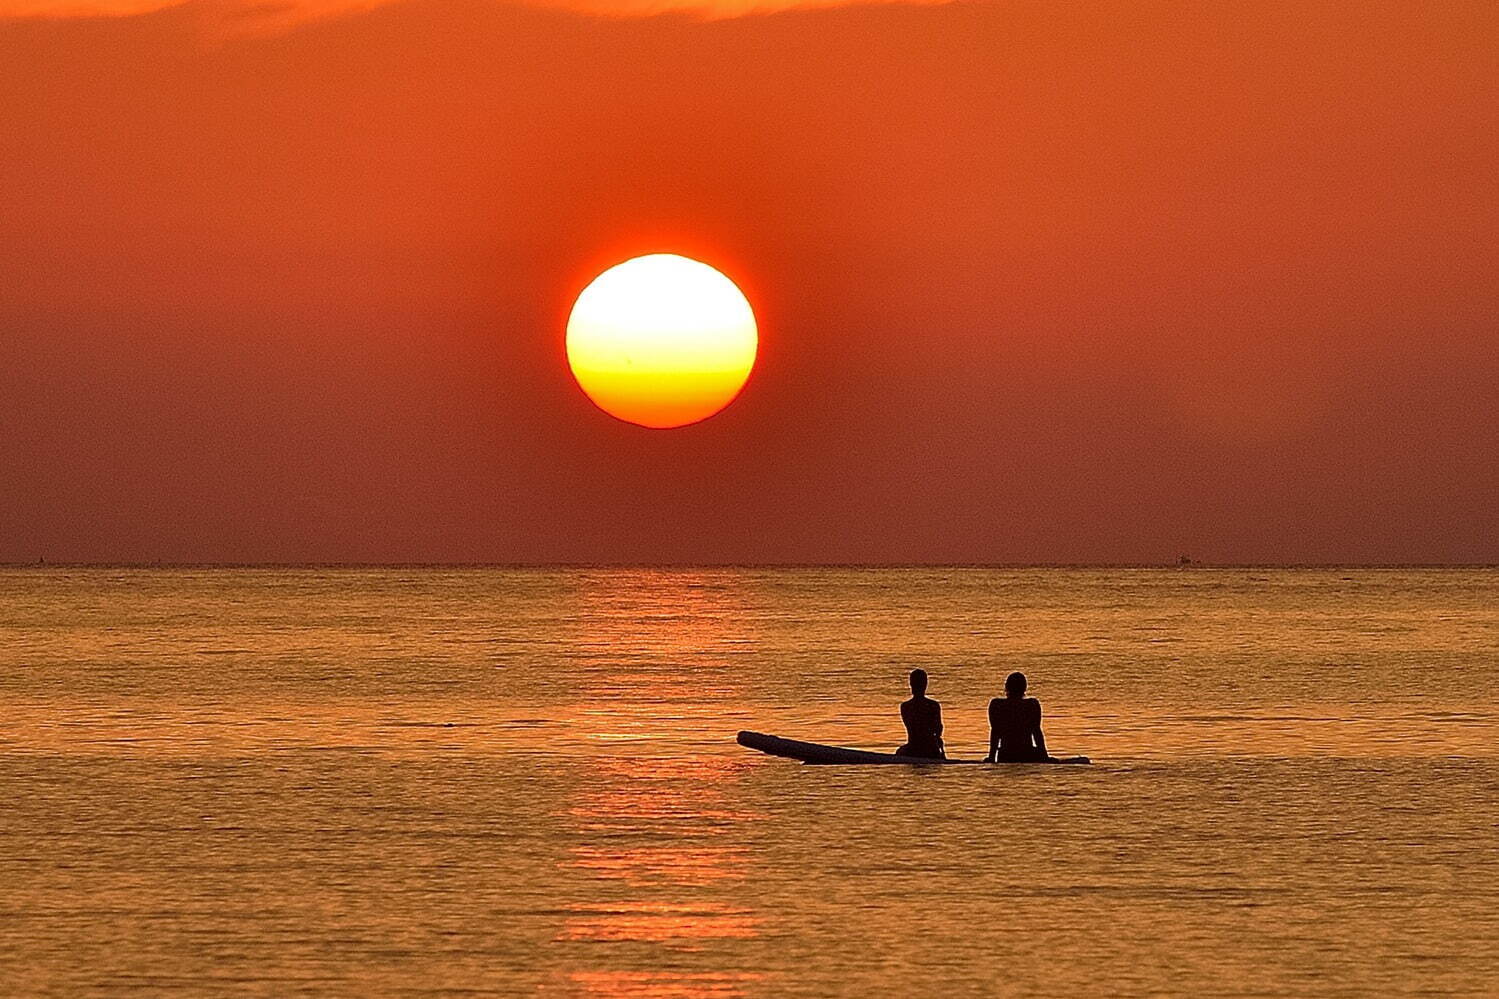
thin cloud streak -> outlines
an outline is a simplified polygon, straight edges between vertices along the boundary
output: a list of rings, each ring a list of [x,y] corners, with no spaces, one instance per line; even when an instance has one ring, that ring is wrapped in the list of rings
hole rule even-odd
[[[933,5],[947,3],[952,0],[528,0],[527,6],[625,18],[683,14],[718,19],[798,9],[890,5]],[[222,0],[211,4],[190,4],[218,11],[224,16],[283,23],[294,23],[378,8],[400,0]],[[0,0],[0,18],[60,18],[129,17],[185,5],[178,0]]]

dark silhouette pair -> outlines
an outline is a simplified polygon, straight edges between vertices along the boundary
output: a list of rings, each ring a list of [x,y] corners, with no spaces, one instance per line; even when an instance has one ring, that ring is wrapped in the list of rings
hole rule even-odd
[[[1038,699],[1025,697],[1027,681],[1023,672],[1013,672],[1005,682],[1006,697],[992,699],[989,705],[990,741],[986,762],[1046,762],[1050,761],[1041,727],[1041,708]],[[914,669],[910,674],[911,698],[900,705],[901,716],[907,732],[907,742],[897,750],[897,755],[933,759],[946,759],[940,703],[925,696],[929,678],[923,669]]]

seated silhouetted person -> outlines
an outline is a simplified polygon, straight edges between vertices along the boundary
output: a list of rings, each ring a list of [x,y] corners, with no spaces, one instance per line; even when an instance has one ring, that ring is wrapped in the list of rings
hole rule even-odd
[[[993,699],[989,706],[989,717],[991,729],[988,762],[1050,762],[1041,728],[1041,707],[1037,699],[1024,697],[1028,680],[1022,672],[1013,672],[1005,682],[1006,697]]]
[[[913,696],[900,706],[901,717],[907,731],[907,742],[897,750],[897,755],[937,759],[946,759],[942,737],[943,728],[940,704],[925,696],[928,680],[926,672],[920,668],[910,672],[910,685]]]

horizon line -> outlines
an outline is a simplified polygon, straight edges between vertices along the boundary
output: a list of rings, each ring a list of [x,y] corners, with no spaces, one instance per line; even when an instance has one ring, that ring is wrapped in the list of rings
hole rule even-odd
[[[802,570],[833,569],[865,570],[928,569],[1024,570],[1038,569],[1187,570],[1326,570],[1337,569],[1388,570],[1411,569],[1499,569],[1498,562],[1193,562],[904,562],[900,561],[842,562],[704,562],[678,561],[657,562],[601,561],[189,561],[37,561],[0,561],[0,570],[37,569],[182,570],[346,569],[351,570],[399,569],[502,570],[646,570],[763,569]]]

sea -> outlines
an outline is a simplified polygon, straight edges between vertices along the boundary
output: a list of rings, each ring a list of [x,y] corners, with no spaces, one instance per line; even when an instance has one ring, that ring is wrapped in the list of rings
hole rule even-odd
[[[1499,569],[668,568],[42,568],[0,569],[0,993],[9,996],[555,996],[692,999],[859,996],[1499,996]],[[1053,753],[1091,756],[1091,767],[816,767],[754,753],[734,743],[740,729],[887,752],[903,740],[898,711],[913,667],[928,670],[953,757],[979,757],[987,747],[986,705],[1014,669],[1028,674]]]

